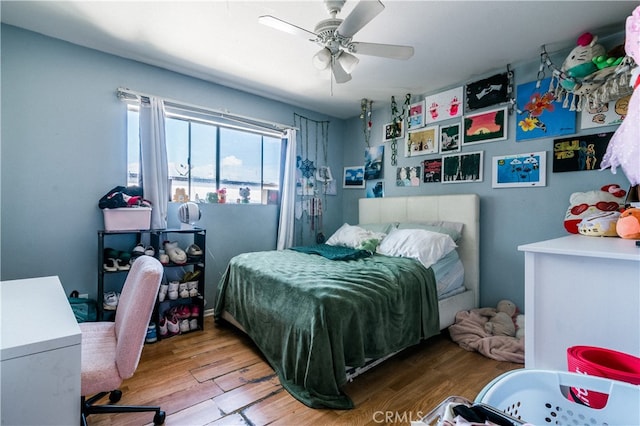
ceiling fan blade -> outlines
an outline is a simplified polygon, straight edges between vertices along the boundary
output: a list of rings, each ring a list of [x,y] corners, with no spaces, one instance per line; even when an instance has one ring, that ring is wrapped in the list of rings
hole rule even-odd
[[[351,75],[345,71],[345,70],[338,60],[334,57],[332,61],[331,66],[332,73],[335,79],[336,83],[340,84],[348,82],[352,79]]]
[[[301,36],[306,38],[311,37],[311,39],[315,39],[317,36],[316,34],[303,28],[297,26],[270,15],[263,15],[258,18],[258,22],[262,24],[284,32],[286,32],[297,36]]]
[[[343,37],[350,38],[354,35],[383,10],[385,6],[378,0],[373,1],[369,0],[361,0],[339,26],[336,31]]]
[[[352,53],[396,59],[405,60],[413,56],[414,52],[414,48],[410,46],[406,46],[386,44],[355,42],[354,42],[350,44],[350,50]]]

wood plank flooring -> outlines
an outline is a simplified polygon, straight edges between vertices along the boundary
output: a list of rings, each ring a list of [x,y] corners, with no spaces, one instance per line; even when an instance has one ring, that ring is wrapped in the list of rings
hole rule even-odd
[[[492,379],[504,372],[524,366],[491,360],[477,353],[462,350],[445,332],[399,354],[360,376],[343,389],[354,400],[355,410],[312,409],[299,402],[283,389],[277,377],[250,339],[231,326],[214,324],[213,317],[205,317],[205,330],[174,337],[145,346],[140,364],[133,377],[125,381],[121,388],[123,395],[120,404],[160,405],[167,414],[165,425],[197,426],[210,425],[376,425],[384,424],[406,425],[426,414],[448,396],[457,395],[473,400],[479,391]],[[153,413],[94,415],[88,417],[88,425],[143,425],[152,423]]]

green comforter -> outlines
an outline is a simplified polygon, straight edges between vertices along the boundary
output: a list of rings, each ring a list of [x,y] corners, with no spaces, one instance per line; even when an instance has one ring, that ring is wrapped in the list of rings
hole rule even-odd
[[[354,407],[351,399],[340,390],[346,379],[345,366],[358,367],[364,365],[365,358],[379,358],[414,344],[439,332],[438,306],[434,274],[415,260],[378,255],[354,260],[331,260],[319,255],[290,250],[240,254],[233,258],[219,284],[214,315],[218,321],[222,311],[226,310],[240,323],[262,352],[277,373],[282,384],[293,396],[309,407],[347,409]]]

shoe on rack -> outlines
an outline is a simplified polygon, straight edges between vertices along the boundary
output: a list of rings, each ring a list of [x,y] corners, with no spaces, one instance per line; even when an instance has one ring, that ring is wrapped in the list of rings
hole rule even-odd
[[[166,298],[169,286],[168,284],[161,284],[159,290],[158,296],[158,300],[159,302],[163,302],[165,299]]]
[[[116,266],[118,270],[129,270],[131,265],[131,254],[126,252],[119,252],[116,260]]]
[[[180,319],[179,328],[180,332],[182,333],[190,331],[190,324],[188,319],[182,319],[181,321]]]
[[[202,271],[198,269],[199,270],[190,271],[186,272],[183,277],[182,276],[181,282],[197,282],[202,272]]]
[[[167,337],[168,335],[168,330],[167,321],[165,317],[162,317],[159,322],[158,326],[159,330],[159,333],[161,337]]]
[[[196,281],[192,281],[186,284],[188,284],[189,293],[189,297],[197,297],[199,293],[198,290],[198,282]]]
[[[169,283],[168,290],[168,296],[170,300],[174,300],[178,299],[179,293],[179,282],[177,281],[172,281]]]
[[[188,305],[180,305],[182,306],[178,307],[175,316],[179,319],[185,319],[190,317],[191,315],[191,310]]]
[[[132,249],[131,254],[134,257],[138,257],[145,254],[145,247],[143,244],[139,243]]]
[[[164,246],[165,253],[169,256],[169,258],[173,263],[178,264],[185,264],[187,261],[187,256],[185,252],[179,247],[177,242],[173,242],[165,241]]]
[[[148,343],[153,343],[157,341],[157,334],[156,327],[155,323],[151,322],[148,326],[147,333],[146,332],[145,342]]]
[[[168,265],[170,262],[169,256],[163,251],[165,250],[160,250],[159,253],[159,261],[164,265]]]
[[[110,248],[105,248],[103,251],[103,267],[105,271],[113,272],[118,270],[117,263],[118,251]]]
[[[155,254],[155,249],[151,246],[147,246],[144,250],[143,254],[144,253],[145,255],[152,256],[152,258]]]
[[[190,244],[187,248],[186,252],[189,258],[199,258],[203,253],[201,249],[198,245],[194,244]]]
[[[104,293],[103,300],[103,309],[106,310],[116,310],[119,298],[119,293],[113,292],[115,291],[112,291]]]
[[[199,315],[200,311],[200,309],[198,305],[193,305],[192,304],[190,314],[191,312],[191,317],[195,317],[196,319]]]
[[[189,327],[190,331],[197,330],[198,328],[198,320],[194,318],[189,321]]]
[[[179,321],[175,316],[171,316],[166,318],[167,327],[168,331],[168,335],[175,335],[180,333],[180,330]]]

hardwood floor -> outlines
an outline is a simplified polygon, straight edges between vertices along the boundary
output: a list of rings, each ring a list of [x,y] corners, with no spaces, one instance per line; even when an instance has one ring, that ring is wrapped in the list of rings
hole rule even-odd
[[[355,410],[310,409],[296,400],[283,389],[277,377],[250,339],[229,325],[215,325],[212,317],[205,317],[205,330],[171,338],[145,345],[139,367],[133,377],[123,383],[121,404],[160,405],[167,414],[165,425],[371,425],[390,424],[405,425],[424,416],[448,396],[457,395],[473,400],[479,391],[493,378],[506,371],[524,367],[520,364],[494,361],[477,353],[463,350],[443,333],[399,354],[360,376],[343,389],[353,399]],[[93,415],[88,418],[89,425],[142,425],[151,423],[154,413],[134,413],[136,414]]]

